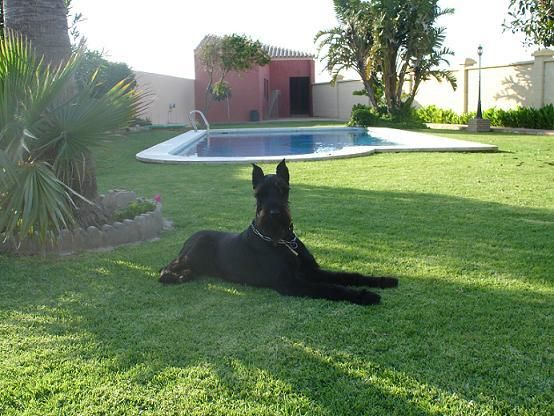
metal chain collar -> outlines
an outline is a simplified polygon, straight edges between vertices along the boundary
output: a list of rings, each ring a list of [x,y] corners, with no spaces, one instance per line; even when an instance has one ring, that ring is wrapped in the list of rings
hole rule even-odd
[[[262,234],[256,227],[253,221],[250,226],[255,235],[256,235],[264,241],[280,245],[286,246],[293,254],[298,255],[298,254],[295,250],[298,248],[297,237],[294,233],[292,239],[287,241],[282,239],[277,241],[275,241],[269,237]]]

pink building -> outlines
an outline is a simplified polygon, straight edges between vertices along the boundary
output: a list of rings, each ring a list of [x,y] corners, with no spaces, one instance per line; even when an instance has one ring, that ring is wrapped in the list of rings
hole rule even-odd
[[[230,84],[232,96],[229,101],[229,115],[226,101],[218,102],[212,100],[206,117],[211,122],[235,122],[252,121],[257,118],[262,120],[300,116],[312,116],[313,112],[311,94],[311,86],[314,82],[314,56],[310,54],[292,50],[263,45],[265,50],[269,55],[272,61],[267,65],[262,67],[258,66],[247,72],[237,73],[229,73],[226,77],[226,81]],[[196,108],[203,110],[205,101],[205,94],[209,79],[207,73],[199,63],[196,52],[208,38],[207,35],[200,43],[195,51],[195,96]]]

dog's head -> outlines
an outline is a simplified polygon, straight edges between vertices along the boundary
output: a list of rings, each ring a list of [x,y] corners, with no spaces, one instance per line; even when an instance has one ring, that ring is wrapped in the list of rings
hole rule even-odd
[[[288,207],[289,185],[289,172],[284,159],[277,165],[276,174],[271,174],[265,175],[262,169],[253,163],[252,180],[255,198],[257,202],[255,222],[256,227],[263,233],[275,241],[286,238],[290,231],[292,218]]]

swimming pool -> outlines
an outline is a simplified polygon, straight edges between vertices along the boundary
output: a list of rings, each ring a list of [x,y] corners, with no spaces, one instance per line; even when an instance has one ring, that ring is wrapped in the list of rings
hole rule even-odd
[[[206,162],[228,163],[273,161],[285,158],[289,160],[314,160],[358,156],[379,152],[420,151],[497,151],[496,146],[464,141],[448,139],[426,134],[387,128],[346,128],[342,127],[310,128],[228,129],[189,131],[136,154],[137,159],[144,162],[163,163],[183,163]]]
[[[393,143],[371,136],[363,129],[355,129],[351,130],[300,131],[256,132],[226,132],[220,133],[214,132],[182,150],[181,155],[197,157],[254,157],[304,155],[318,153],[328,153],[348,147],[393,145]]]

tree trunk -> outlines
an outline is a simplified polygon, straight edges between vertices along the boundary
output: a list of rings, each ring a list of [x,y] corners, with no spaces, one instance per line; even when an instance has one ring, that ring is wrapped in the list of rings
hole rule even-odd
[[[75,212],[77,221],[82,227],[87,227],[92,225],[96,226],[100,226],[107,223],[109,216],[105,209],[100,203],[100,199],[97,188],[96,173],[96,165],[91,153],[87,152],[83,157],[84,172],[75,176],[69,186],[81,195],[93,203],[92,205],[78,197],[73,198],[77,208]]]
[[[227,114],[228,120],[229,121],[231,120],[230,111],[230,102],[229,97],[226,97],[227,110]]]
[[[0,0],[0,38],[4,37],[3,36],[4,28],[4,12],[3,14],[4,6],[4,0]]]
[[[414,75],[414,79],[411,90],[408,97],[403,105],[408,109],[411,108],[412,105],[415,99],[415,95],[417,94],[418,89],[421,82],[421,78]]]
[[[377,109],[378,105],[378,104],[375,97],[375,93],[372,85],[370,81],[366,79],[362,79],[363,84],[367,94],[369,103],[373,108]]]
[[[68,28],[66,10],[64,0],[3,0],[4,6],[4,19],[5,27],[21,33],[27,37],[39,54],[44,55],[46,60],[56,65],[66,59],[71,54],[71,47],[68,32]]]
[[[397,48],[393,45],[388,45],[384,52],[383,67],[383,73],[384,93],[388,114],[394,114],[398,113],[398,104],[396,101],[395,93],[398,79],[396,67],[397,55]]]

